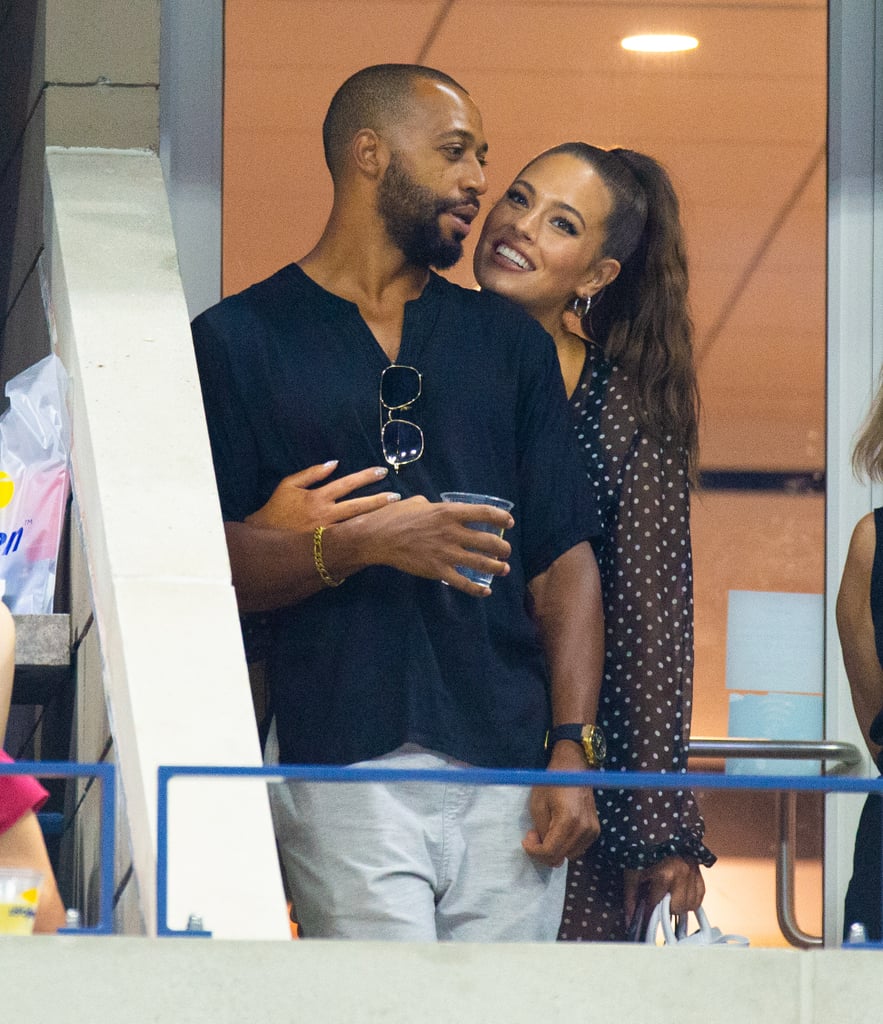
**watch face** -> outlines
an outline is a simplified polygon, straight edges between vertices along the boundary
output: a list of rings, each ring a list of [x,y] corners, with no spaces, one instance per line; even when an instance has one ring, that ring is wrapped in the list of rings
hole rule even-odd
[[[587,759],[592,766],[598,766],[602,765],[606,757],[607,750],[605,737],[602,730],[597,726],[584,726],[582,737],[583,744]]]

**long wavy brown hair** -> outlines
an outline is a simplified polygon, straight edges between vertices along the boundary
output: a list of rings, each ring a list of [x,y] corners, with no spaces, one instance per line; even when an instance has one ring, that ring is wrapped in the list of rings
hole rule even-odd
[[[698,426],[700,403],[693,350],[693,327],[688,304],[688,269],[679,202],[666,170],[651,157],[626,149],[604,150],[579,141],[558,145],[535,159],[558,153],[573,155],[593,167],[608,188],[614,204],[606,222],[606,238],[601,255],[614,258],[622,265],[619,275],[596,296],[582,324],[585,335],[601,346],[607,359],[619,365],[635,384],[638,406],[636,412],[640,427],[657,442],[670,438],[686,452],[688,478],[695,484],[698,476],[699,445]]]

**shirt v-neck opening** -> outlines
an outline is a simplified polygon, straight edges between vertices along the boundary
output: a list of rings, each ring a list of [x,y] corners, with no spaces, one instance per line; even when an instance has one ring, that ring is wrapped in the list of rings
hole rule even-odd
[[[290,266],[295,274],[301,277],[320,305],[324,316],[330,319],[338,319],[344,314],[358,322],[367,340],[374,349],[383,367],[419,357],[422,347],[430,338],[440,310],[439,298],[441,278],[431,270],[425,287],[419,295],[405,303],[400,346],[395,358],[390,358],[364,318],[357,303],[336,294],[318,283],[297,264],[293,262]]]

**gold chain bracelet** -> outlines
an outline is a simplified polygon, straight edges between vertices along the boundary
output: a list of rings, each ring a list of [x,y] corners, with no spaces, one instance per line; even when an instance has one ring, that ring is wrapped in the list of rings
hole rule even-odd
[[[316,570],[323,583],[327,587],[336,587],[342,584],[345,579],[335,579],[328,571],[324,563],[322,539],[325,527],[319,526],[314,530],[313,537],[313,548],[314,562]]]

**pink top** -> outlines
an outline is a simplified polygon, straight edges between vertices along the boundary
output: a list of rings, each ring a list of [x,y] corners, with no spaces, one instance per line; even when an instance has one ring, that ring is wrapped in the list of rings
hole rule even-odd
[[[0,834],[6,832],[29,810],[38,811],[48,797],[48,792],[34,777],[26,775],[0,775]],[[0,748],[0,763],[12,763],[12,759]]]

